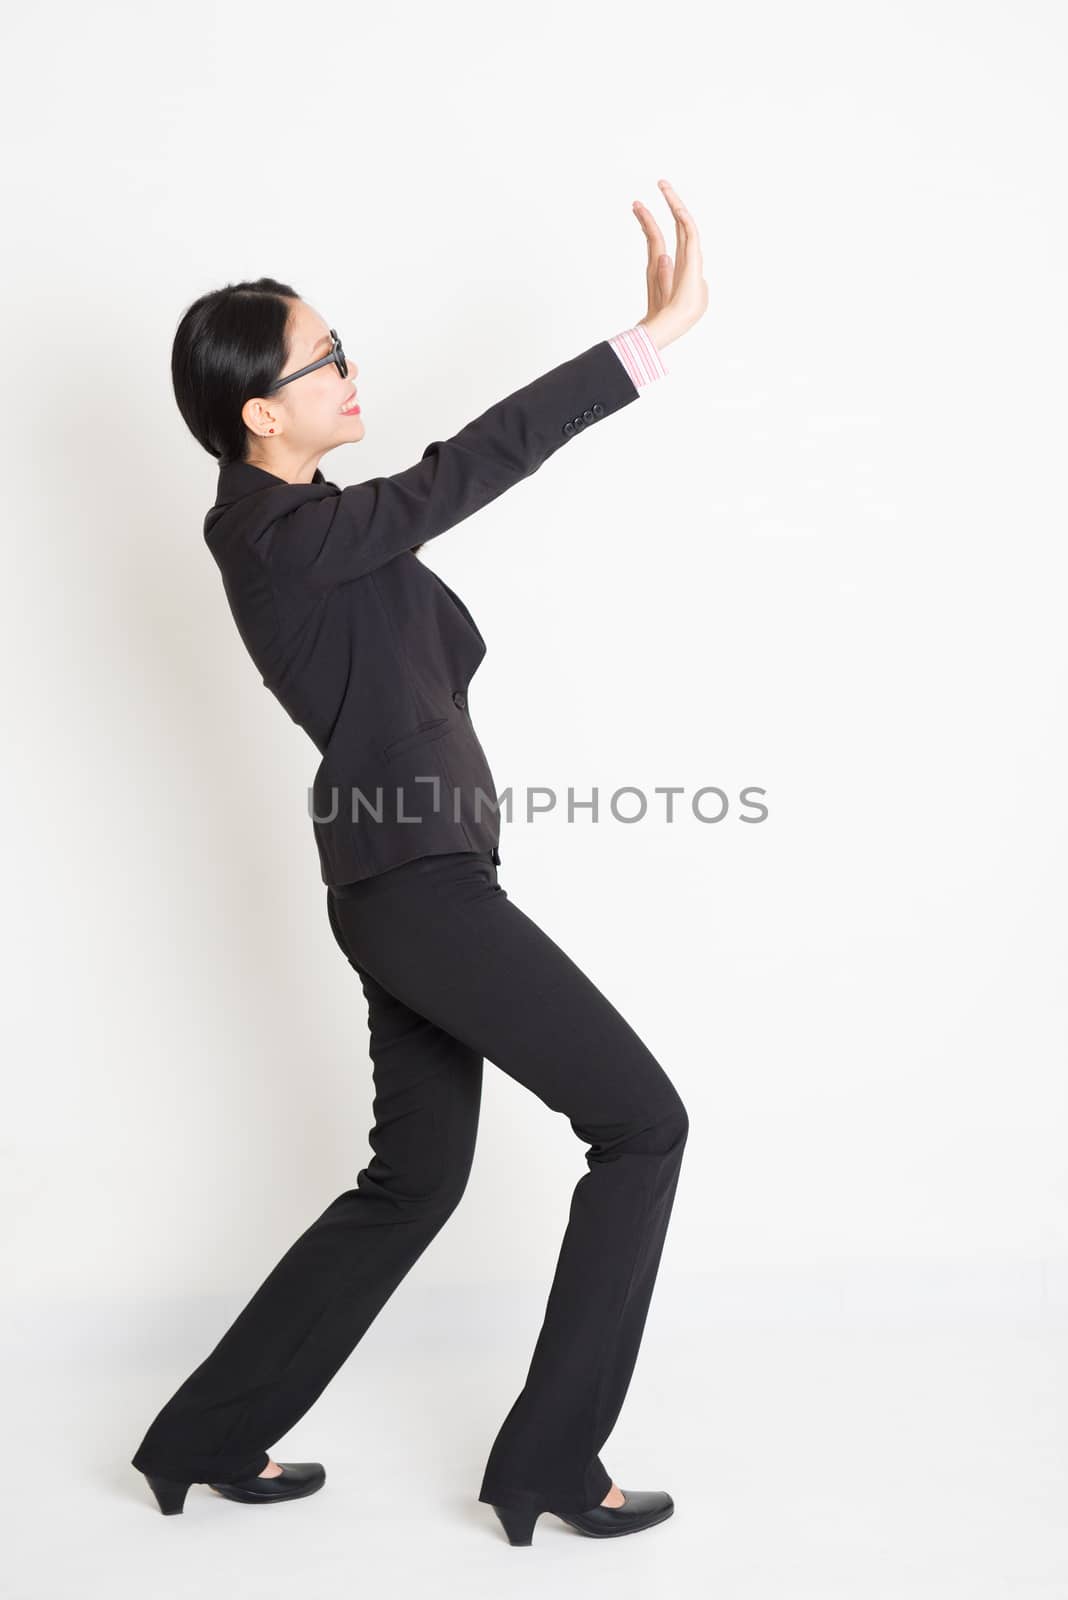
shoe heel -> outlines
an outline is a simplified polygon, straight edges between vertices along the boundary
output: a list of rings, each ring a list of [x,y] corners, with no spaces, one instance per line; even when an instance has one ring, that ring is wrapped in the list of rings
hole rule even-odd
[[[189,1482],[172,1480],[165,1478],[146,1474],[146,1479],[158,1502],[161,1511],[165,1516],[183,1513],[185,1499],[190,1486]]]
[[[521,1510],[493,1505],[493,1508],[506,1533],[510,1544],[514,1546],[528,1546],[532,1544],[533,1530],[540,1511],[528,1509]]]

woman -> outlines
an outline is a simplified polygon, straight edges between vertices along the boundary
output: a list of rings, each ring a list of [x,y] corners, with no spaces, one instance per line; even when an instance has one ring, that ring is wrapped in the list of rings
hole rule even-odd
[[[416,555],[418,549],[528,475],[586,428],[628,405],[663,368],[659,352],[698,320],[708,305],[697,230],[672,187],[660,182],[677,224],[674,264],[650,210],[634,202],[648,244],[647,316],[502,400],[404,472],[339,489],[317,466],[326,451],[365,434],[349,366],[336,333],[289,287],[267,278],[209,293],[186,311],[175,336],[172,366],[177,403],[193,434],[220,463],[218,496],[204,523],[236,623],[264,682],[323,754],[313,788],[313,822],[332,933],[366,994],[375,1092],[371,1162],[290,1248],[213,1350],[162,1408],[133,1457],[166,1515],[181,1512],[189,1484],[202,1481],[230,1500],[258,1504],[307,1495],[325,1482],[320,1463],[274,1463],[266,1448],[309,1409],[461,1198],[473,1155],[485,1058],[566,1116],[588,1149],[528,1375],[491,1448],[478,1498],[493,1506],[512,1544],[528,1544],[543,1509],[595,1537],[634,1533],[672,1514],[666,1491],[621,1491],[597,1455],[617,1419],[633,1369],[665,1237],[688,1129],[686,1109],[664,1070],[610,1002],[500,886],[496,789],[467,707],[467,686],[487,647],[465,605]]]

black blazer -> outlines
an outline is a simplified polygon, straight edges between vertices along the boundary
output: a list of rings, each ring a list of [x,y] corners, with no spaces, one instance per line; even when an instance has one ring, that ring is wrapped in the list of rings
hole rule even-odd
[[[639,392],[606,339],[498,402],[448,440],[429,443],[420,461],[405,470],[340,489],[317,469],[310,483],[291,483],[255,465],[237,461],[220,466],[217,499],[205,518],[204,538],[220,569],[233,618],[265,685],[314,742],[322,757],[313,781],[311,811],[323,882],[333,887],[367,878],[418,856],[459,850],[497,851],[500,830],[496,786],[469,712],[466,692],[487,646],[462,600],[413,553],[415,548],[465,519],[534,471],[569,440],[637,398]]]

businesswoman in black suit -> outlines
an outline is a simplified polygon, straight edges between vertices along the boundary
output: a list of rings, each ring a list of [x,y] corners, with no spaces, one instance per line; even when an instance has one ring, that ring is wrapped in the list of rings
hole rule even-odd
[[[564,1115],[587,1149],[528,1375],[490,1450],[478,1499],[493,1506],[512,1544],[530,1544],[537,1516],[546,1509],[593,1537],[634,1533],[670,1516],[674,1502],[664,1490],[620,1490],[597,1454],[616,1422],[637,1356],[689,1131],[685,1106],[663,1067],[591,980],[509,897],[501,882],[495,783],[467,707],[467,687],[487,648],[467,607],[417,556],[418,549],[539,468],[557,450],[637,398],[639,389],[614,344],[604,339],[499,402],[403,472],[338,489],[318,468],[324,453],[365,433],[349,366],[336,333],[289,286],[267,278],[204,295],[180,320],[171,366],[177,403],[193,434],[219,462],[218,494],[203,528],[237,626],[264,683],[311,736],[322,757],[313,785],[312,820],[333,935],[366,994],[375,1092],[371,1161],[291,1246],[222,1338],[157,1415],[133,1457],[166,1514],[181,1512],[189,1485],[203,1482],[231,1500],[252,1504],[301,1497],[323,1486],[320,1463],[275,1463],[267,1451],[312,1405],[461,1198],[473,1154],[486,1058]],[[648,246],[646,315],[638,326],[657,352],[692,326],[708,306],[697,228],[673,188],[660,183],[677,225],[674,263],[649,209],[634,203]]]

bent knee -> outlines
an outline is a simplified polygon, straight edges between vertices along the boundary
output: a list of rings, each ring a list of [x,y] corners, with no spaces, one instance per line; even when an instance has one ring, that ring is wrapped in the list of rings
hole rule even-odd
[[[671,1155],[680,1156],[688,1135],[689,1125],[688,1113],[681,1099],[677,1098],[666,1106],[661,1102],[649,1108],[647,1114],[634,1118],[624,1125],[615,1124],[608,1139],[602,1136],[598,1141],[600,1156],[606,1159],[618,1154]]]
[[[470,1166],[458,1165],[444,1171],[439,1168],[424,1171],[417,1168],[381,1176],[375,1174],[372,1167],[363,1169],[357,1176],[357,1188],[361,1196],[385,1205],[392,1211],[439,1218],[443,1222],[458,1206],[466,1190],[470,1171]]]
[[[689,1120],[687,1108],[680,1097],[667,1112],[659,1116],[653,1126],[654,1133],[665,1151],[681,1150],[685,1145],[689,1130]]]

